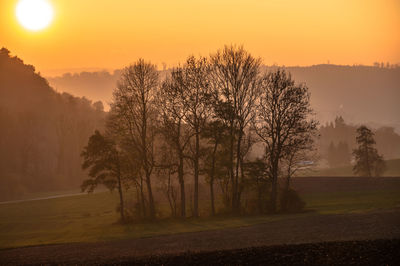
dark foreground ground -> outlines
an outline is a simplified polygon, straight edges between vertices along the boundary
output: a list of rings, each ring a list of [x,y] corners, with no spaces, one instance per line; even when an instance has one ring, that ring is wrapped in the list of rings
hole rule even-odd
[[[399,260],[400,248],[400,209],[395,209],[370,213],[334,215],[307,215],[289,219],[265,223],[246,227],[170,235],[148,238],[120,240],[111,242],[89,243],[80,243],[40,246],[0,250],[0,264],[5,265],[40,264],[156,264],[187,265],[196,264],[200,265],[223,264],[290,264],[294,265],[305,264],[325,265],[329,264],[400,265],[394,263]]]
[[[127,265],[399,265],[400,259],[400,239],[394,239],[390,240],[373,240],[337,242],[310,243],[308,244],[286,245],[255,247],[242,249],[208,252],[188,252],[180,254],[166,255],[108,261],[104,263]]]

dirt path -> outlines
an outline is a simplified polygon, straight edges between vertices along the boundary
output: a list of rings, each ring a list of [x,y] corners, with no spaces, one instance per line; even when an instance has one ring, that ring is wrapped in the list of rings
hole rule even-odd
[[[62,198],[67,197],[78,196],[85,195],[85,193],[71,193],[67,194],[57,195],[42,197],[28,199],[16,200],[8,201],[4,201],[0,202],[0,204],[3,204],[18,203],[32,201],[44,200],[51,199]]]
[[[83,196],[89,194],[86,192],[76,192],[74,193],[68,193],[52,195],[39,197],[23,199],[15,200],[4,201],[0,201],[0,205],[2,204],[19,203],[24,202],[35,201],[44,200],[61,198],[79,196]],[[94,194],[107,192],[107,190],[103,189],[98,189],[97,191],[91,192]]]
[[[251,247],[258,247],[285,244],[314,243],[329,241],[388,239],[400,239],[400,209],[385,211],[362,214],[330,215],[315,215],[265,223],[247,227],[201,232],[180,234],[139,239],[122,240],[110,242],[66,244],[0,250],[0,264],[55,264],[97,263],[126,260],[143,256],[173,254],[188,252],[205,252],[219,250],[241,249]]]

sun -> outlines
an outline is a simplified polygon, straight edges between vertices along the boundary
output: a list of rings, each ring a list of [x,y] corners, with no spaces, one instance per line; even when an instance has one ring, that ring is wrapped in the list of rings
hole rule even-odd
[[[38,31],[43,29],[49,26],[52,21],[54,13],[53,8],[50,2],[46,0],[20,0],[16,7],[16,16],[20,24],[25,28],[32,31]]]

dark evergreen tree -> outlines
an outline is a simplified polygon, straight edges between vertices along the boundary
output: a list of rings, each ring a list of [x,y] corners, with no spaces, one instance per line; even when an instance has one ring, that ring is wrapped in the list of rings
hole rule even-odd
[[[385,170],[385,163],[383,159],[383,156],[379,155],[375,145],[374,133],[370,129],[365,126],[360,126],[357,130],[357,135],[356,140],[359,148],[354,149],[353,152],[354,158],[355,156],[356,163],[353,169],[354,173],[361,176],[365,176],[370,177],[374,174],[376,176],[380,176]]]
[[[90,178],[84,181],[81,186],[82,191],[93,192],[98,185],[104,185],[111,190],[118,188],[120,204],[119,208],[122,222],[125,220],[123,189],[123,177],[122,173],[124,168],[123,163],[124,159],[122,153],[118,151],[115,143],[110,139],[104,136],[98,131],[96,130],[94,134],[90,137],[87,145],[84,149],[81,155],[84,160],[82,166],[83,169],[90,169],[88,174]]]

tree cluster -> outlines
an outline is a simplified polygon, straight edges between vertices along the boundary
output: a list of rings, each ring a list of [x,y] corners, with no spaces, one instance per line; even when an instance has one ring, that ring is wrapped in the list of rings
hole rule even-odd
[[[82,190],[90,189],[110,179],[115,180],[112,184],[120,184],[135,188],[137,214],[144,218],[153,219],[157,217],[155,186],[161,186],[167,198],[173,216],[187,217],[190,209],[190,215],[196,217],[200,215],[199,201],[210,199],[210,215],[217,214],[218,196],[225,212],[241,214],[253,209],[259,212],[275,212],[287,208],[279,202],[280,189],[279,181],[283,176],[287,180],[285,188],[289,191],[290,178],[311,149],[316,134],[317,122],[311,117],[313,112],[310,106],[310,94],[305,84],[295,84],[290,74],[281,69],[267,73],[261,72],[261,59],[254,57],[242,47],[226,46],[206,58],[190,56],[183,65],[172,69],[165,79],[161,80],[155,65],[140,59],[124,69],[116,89],[104,133],[96,132],[83,152],[84,168],[90,168],[89,179],[82,184]],[[200,191],[206,183],[209,188],[208,196]],[[104,148],[98,148],[95,139],[102,139]],[[121,191],[121,218],[124,219],[123,198]],[[251,156],[258,147],[262,152],[257,156]],[[106,160],[107,156],[120,159]]]

